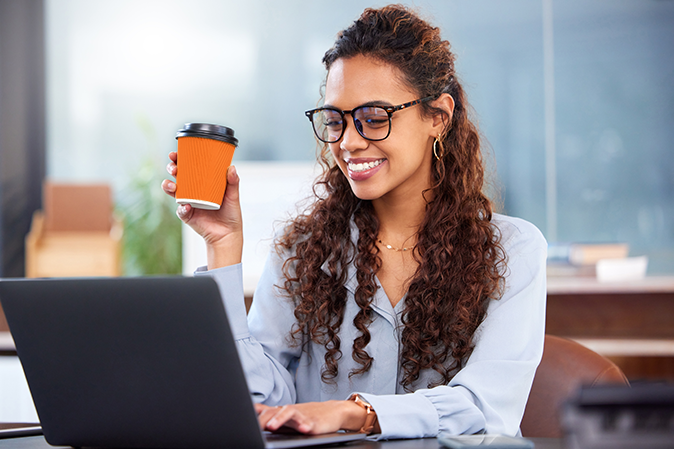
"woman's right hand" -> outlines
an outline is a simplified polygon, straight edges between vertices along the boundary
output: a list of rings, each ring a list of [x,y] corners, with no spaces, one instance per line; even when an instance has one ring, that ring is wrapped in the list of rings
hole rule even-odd
[[[239,178],[234,166],[230,166],[227,173],[227,184],[221,208],[217,210],[206,210],[194,208],[189,205],[178,205],[176,215],[203,238],[206,244],[208,262],[208,269],[213,269],[240,263],[242,258],[243,242],[242,215],[239,200]],[[170,161],[167,167],[168,173],[175,177],[177,173],[177,152],[170,152],[169,157]],[[175,197],[176,183],[165,179],[162,183],[162,189],[170,196]]]

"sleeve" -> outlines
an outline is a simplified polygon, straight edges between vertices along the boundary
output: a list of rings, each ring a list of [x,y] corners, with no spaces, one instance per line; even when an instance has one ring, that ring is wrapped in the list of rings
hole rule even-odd
[[[254,296],[253,303],[247,317],[244,302],[242,268],[241,264],[208,271],[199,270],[194,274],[212,276],[218,284],[233,335],[236,341],[239,355],[253,399],[258,402],[273,406],[294,403],[296,399],[293,368],[301,352],[301,345],[292,345],[288,338],[289,333],[295,321],[292,302],[278,293],[276,286],[282,281],[281,259],[272,251],[268,258]]]
[[[464,368],[456,374],[449,384],[429,389],[421,389],[409,394],[380,396],[361,393],[371,404],[377,413],[382,433],[380,438],[407,438],[434,437],[441,433],[456,434],[491,433],[517,435],[535,373],[542,356],[545,329],[546,273],[545,264],[547,245],[542,235],[533,225],[520,220],[508,225],[516,229],[503,244],[507,255],[506,283],[503,296],[489,305],[486,318],[476,332],[474,350]]]

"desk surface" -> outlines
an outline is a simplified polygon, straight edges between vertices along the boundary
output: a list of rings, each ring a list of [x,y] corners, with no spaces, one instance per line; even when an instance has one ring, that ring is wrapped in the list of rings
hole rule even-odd
[[[342,447],[348,449],[437,449],[442,447],[435,438],[429,438],[425,439],[399,440],[376,442],[365,441],[365,442],[350,443],[342,446],[330,446],[336,448]],[[48,444],[41,435],[40,436],[28,437],[0,439],[0,449],[54,449]],[[554,439],[532,438],[535,444],[535,449],[563,449],[562,440],[558,439]]]

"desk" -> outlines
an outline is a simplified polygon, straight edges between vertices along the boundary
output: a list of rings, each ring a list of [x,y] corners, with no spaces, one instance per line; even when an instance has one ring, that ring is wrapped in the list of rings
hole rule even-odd
[[[435,438],[428,438],[426,439],[397,440],[378,442],[360,442],[341,445],[329,446],[333,448],[356,449],[437,449],[442,447]],[[28,437],[4,439],[0,439],[0,449],[53,449],[53,446],[48,445],[42,436],[36,436],[34,437]],[[535,444],[535,449],[563,449],[562,440],[558,439],[532,438]]]

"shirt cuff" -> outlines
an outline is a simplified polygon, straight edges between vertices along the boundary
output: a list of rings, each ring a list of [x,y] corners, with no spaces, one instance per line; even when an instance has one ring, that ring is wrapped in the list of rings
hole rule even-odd
[[[383,439],[418,438],[433,437],[437,436],[439,425],[438,412],[430,400],[422,395],[416,394],[394,395],[378,395],[358,393],[371,404],[377,416],[378,422],[381,429],[381,434],[372,436]]]
[[[247,321],[247,317],[244,298],[243,286],[242,263],[229,266],[208,271],[206,267],[199,267],[194,274],[196,276],[211,276],[217,283],[234,339],[238,340],[250,337]]]

